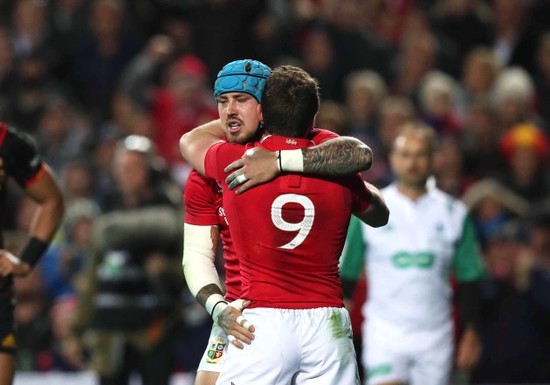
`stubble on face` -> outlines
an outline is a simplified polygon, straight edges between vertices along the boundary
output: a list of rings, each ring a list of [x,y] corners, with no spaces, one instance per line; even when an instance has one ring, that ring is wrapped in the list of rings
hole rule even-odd
[[[243,144],[257,140],[262,135],[259,131],[260,121],[260,115],[257,102],[251,95],[240,93],[228,93],[218,103],[218,107],[220,116],[227,141],[231,143],[236,143]],[[227,103],[228,107],[223,105]]]
[[[396,142],[392,156],[393,170],[400,185],[412,189],[419,190],[424,189],[428,178],[431,174],[432,168],[432,157],[427,143],[423,138],[412,136],[407,137],[400,137]]]

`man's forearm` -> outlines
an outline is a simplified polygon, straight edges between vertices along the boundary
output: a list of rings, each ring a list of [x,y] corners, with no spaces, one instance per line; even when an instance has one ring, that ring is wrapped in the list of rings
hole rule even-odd
[[[458,302],[461,318],[465,328],[471,328],[474,330],[478,331],[482,324],[483,312],[483,306],[481,298],[481,281],[477,280],[476,281],[462,282],[458,282],[458,292],[459,300]]]
[[[206,307],[206,302],[211,295],[218,294],[222,296],[223,296],[223,292],[219,286],[215,284],[209,284],[199,290],[196,296],[197,301],[201,306]]]
[[[49,242],[53,237],[55,233],[61,224],[63,218],[65,207],[63,196],[59,186],[55,180],[49,166],[44,165],[46,170],[43,176],[34,184],[25,190],[27,196],[36,202],[39,206],[35,212],[31,223],[31,227],[29,231],[30,235],[38,238],[44,241]]]
[[[246,151],[242,158],[233,162],[224,169],[226,173],[233,172],[225,179],[230,189],[241,186],[235,191],[239,194],[254,186],[270,181],[282,173],[304,173],[321,177],[334,177],[351,175],[361,171],[368,170],[372,164],[372,150],[365,144],[356,138],[348,137],[338,137],[326,141],[318,145],[303,149],[281,150],[273,152],[259,146]]]
[[[339,137],[311,147],[302,150],[303,160],[303,172],[321,176],[343,176],[367,170],[371,167],[373,159],[372,151],[370,147],[355,138],[349,137]]]
[[[182,156],[195,170],[204,175],[204,159],[209,146],[220,140],[224,134],[223,129],[219,120],[215,120],[197,127],[183,135],[180,139],[179,145]]]
[[[373,227],[379,227],[383,226],[387,224],[389,219],[389,209],[386,204],[381,192],[378,188],[368,182],[364,181],[365,184],[371,195],[370,205],[366,211],[362,213],[355,213],[356,217],[358,218],[366,224]]]

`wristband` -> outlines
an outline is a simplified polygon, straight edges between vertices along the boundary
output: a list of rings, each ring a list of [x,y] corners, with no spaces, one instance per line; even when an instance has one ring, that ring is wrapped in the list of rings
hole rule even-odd
[[[303,172],[304,166],[303,154],[301,149],[297,149],[293,150],[279,150],[279,167],[281,172]]]
[[[38,261],[49,246],[49,242],[41,240],[36,237],[31,237],[20,257],[20,260],[24,262],[30,264],[31,268],[35,266]]]
[[[218,319],[221,313],[228,307],[228,303],[225,301],[218,301],[214,306],[212,310],[211,316],[213,320],[216,324],[218,323]]]
[[[279,172],[282,172],[281,159],[281,150],[277,150],[276,153],[277,167]]]
[[[227,302],[224,297],[220,294],[213,294],[209,296],[205,303],[205,308],[212,318],[215,323],[217,323],[217,319],[220,313],[228,306]]]

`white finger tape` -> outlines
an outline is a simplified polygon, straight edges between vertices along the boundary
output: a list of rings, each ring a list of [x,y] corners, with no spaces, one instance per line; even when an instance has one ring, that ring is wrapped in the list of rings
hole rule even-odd
[[[248,321],[246,319],[242,326],[248,330],[250,330],[250,327],[253,325]]]
[[[241,321],[245,321],[245,319],[243,315],[241,315],[237,317],[235,321],[236,322],[240,325],[243,322]]]
[[[244,174],[241,174],[237,176],[235,180],[240,184],[244,183],[248,180]]]
[[[254,150],[253,148],[249,148],[251,149],[247,149],[245,152],[245,155],[248,156],[252,156],[254,154]]]
[[[245,300],[243,299],[238,299],[229,303],[229,306],[231,306],[242,312],[242,311],[245,307],[244,304]]]
[[[231,335],[228,335],[228,339],[231,343],[236,341],[237,340],[235,336]]]

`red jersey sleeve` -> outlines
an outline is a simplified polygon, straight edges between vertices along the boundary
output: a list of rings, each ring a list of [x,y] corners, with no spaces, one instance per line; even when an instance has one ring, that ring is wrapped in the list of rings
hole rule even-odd
[[[205,176],[206,176],[220,182],[223,186],[227,173],[224,172],[225,167],[242,156],[246,148],[242,145],[233,143],[221,142],[217,142],[210,146],[207,151],[204,162]]]
[[[221,189],[216,182],[212,179],[204,177],[194,170],[192,170],[187,180],[183,196],[185,211],[185,223],[196,225],[214,225],[218,224],[218,208],[221,203],[217,192]]]
[[[363,213],[369,208],[372,197],[372,195],[370,191],[365,184],[365,183],[361,176],[358,174],[351,178],[350,184],[350,188],[352,192],[353,201],[352,212],[355,213]]]
[[[340,136],[339,135],[331,131],[319,128],[315,128],[310,131],[309,139],[313,141],[315,145],[316,144],[319,144],[331,139],[337,138]]]

